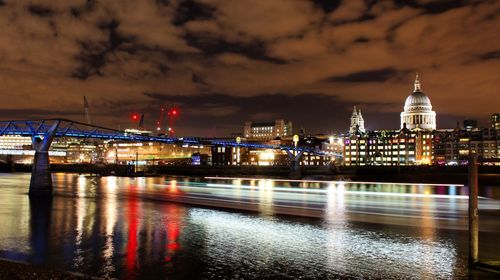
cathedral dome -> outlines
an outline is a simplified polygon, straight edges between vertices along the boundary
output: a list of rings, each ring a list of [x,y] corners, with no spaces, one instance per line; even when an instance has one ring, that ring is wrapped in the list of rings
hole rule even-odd
[[[430,111],[432,110],[432,106],[429,98],[422,92],[420,82],[418,79],[418,74],[417,74],[414,85],[414,89],[413,93],[408,96],[405,102],[404,109],[404,111],[408,112],[411,111]]]
[[[432,106],[430,100],[424,93],[420,91],[416,91],[407,97],[404,107],[406,111],[420,108],[428,110],[432,110]]]
[[[401,128],[416,129],[436,130],[436,115],[435,111],[432,111],[432,106],[429,98],[422,92],[420,82],[417,74],[414,85],[414,89],[413,93],[409,95],[406,99],[404,106],[404,110],[401,114]]]

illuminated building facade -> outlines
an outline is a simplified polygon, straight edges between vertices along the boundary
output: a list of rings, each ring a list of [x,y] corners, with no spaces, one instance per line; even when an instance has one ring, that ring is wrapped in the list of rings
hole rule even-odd
[[[368,165],[391,166],[401,166],[427,164],[431,164],[432,154],[432,133],[429,131],[410,130],[405,128],[404,129],[395,131],[388,130],[354,134],[344,140],[344,164],[347,166],[363,166]]]
[[[211,165],[248,165],[249,157],[249,149],[242,147],[237,147],[221,146],[215,145],[211,147]]]
[[[0,156],[9,156],[16,163],[29,164],[33,162],[33,158],[35,151],[32,146],[32,141],[31,137],[27,137],[16,135],[4,135],[0,137]],[[66,158],[66,151],[59,151],[52,149],[49,152],[51,162],[64,162]]]
[[[406,125],[407,128],[413,130],[411,129],[436,130],[436,115],[435,111],[432,111],[432,106],[429,98],[423,93],[421,89],[421,85],[417,75],[414,84],[414,89],[413,93],[408,96],[405,102],[404,110],[401,114],[401,129]]]
[[[104,158],[107,163],[128,164],[135,164],[137,160],[139,165],[171,165],[176,164],[187,165],[192,164],[193,158],[193,154],[196,154],[197,156],[206,158],[210,153],[210,147],[199,145],[175,144],[168,144],[153,142],[109,142],[107,144]]]
[[[477,153],[479,160],[500,159],[500,131],[486,128],[472,131],[462,130],[457,129],[453,130],[439,130],[434,133],[433,146],[434,153],[433,156],[433,163],[437,165],[464,165],[468,164],[469,153]]]
[[[286,121],[282,119],[278,119],[273,122],[255,123],[249,121],[245,123],[244,130],[244,137],[250,140],[270,140],[283,137],[288,137],[292,135],[292,121]]]
[[[498,113],[494,113],[496,114],[492,114],[491,119],[491,128],[498,131],[499,129],[500,131],[500,114]]]
[[[232,166],[236,165],[255,166],[290,166],[290,160],[286,151],[277,149],[252,149],[240,147],[211,146],[211,164],[215,166],[219,165]],[[308,153],[304,153],[300,159],[299,164],[302,166],[322,166],[330,164],[331,156],[320,156]]]
[[[330,156],[338,155],[339,154],[343,154],[344,150],[344,137],[342,136],[337,135],[333,135],[328,137],[327,141],[322,141],[321,151]]]
[[[21,150],[27,147],[31,148],[32,144],[32,140],[31,137],[27,137],[16,135],[2,135],[4,136],[0,136],[0,150],[15,150],[13,149]]]

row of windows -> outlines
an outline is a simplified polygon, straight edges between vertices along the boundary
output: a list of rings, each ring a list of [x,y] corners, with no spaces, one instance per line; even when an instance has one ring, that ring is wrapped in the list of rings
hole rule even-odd
[[[380,146],[382,145],[375,146],[369,146],[370,151],[371,150],[378,149],[380,150],[385,149],[403,149],[407,147],[412,147],[415,145],[400,145],[395,144],[391,145]],[[367,147],[364,145],[359,146],[353,145],[349,146],[345,146],[345,149],[348,150],[356,150],[357,146],[359,150],[363,150]],[[423,146],[428,148],[426,149],[430,149],[430,146],[425,146]]]
[[[477,144],[477,147],[494,147],[497,146],[495,143],[486,143],[482,144]],[[469,144],[460,144],[461,147],[468,147],[469,145]],[[476,144],[473,143],[471,144],[470,145],[473,149],[474,148],[476,147]],[[451,144],[447,144],[446,146],[447,148],[451,148],[452,146]],[[453,144],[453,147],[456,148],[458,147],[458,144]]]
[[[414,158],[395,157],[376,157],[375,160],[378,161],[399,161],[404,162],[408,159],[410,161],[414,161]],[[345,161],[353,163],[360,162],[365,162],[365,160],[364,158],[360,158],[359,161],[356,161],[356,159],[348,158],[346,158]]]
[[[479,153],[490,153],[494,154],[495,152],[495,150],[484,150],[480,149],[474,152]],[[467,149],[465,150],[459,150],[458,153],[461,154],[469,154],[469,150]],[[451,150],[447,150],[446,153],[449,154],[453,154],[455,153]],[[500,150],[498,150],[499,155],[500,154]]]
[[[382,139],[370,140],[367,142],[371,144],[380,143],[378,144],[385,143],[404,143],[406,142],[413,143],[415,140],[411,138],[406,141],[408,139],[402,138],[400,139]],[[360,140],[352,139],[354,140],[349,140],[350,143],[354,144],[358,143],[361,144],[365,144],[366,142],[366,140]]]
[[[392,153],[389,151],[383,151],[385,152],[381,152],[381,154],[386,155],[404,155],[408,154],[409,155],[413,155],[415,154],[414,151],[408,151],[408,153],[405,151],[393,151]],[[356,152],[352,151],[354,152],[346,152],[345,155],[348,156],[356,156],[358,153]],[[359,155],[363,156],[367,154],[366,153],[363,151],[361,152],[360,153],[359,151]],[[378,153],[374,152],[369,152],[368,154],[371,155],[375,155]],[[429,152],[425,152],[424,155],[428,155],[430,154]]]

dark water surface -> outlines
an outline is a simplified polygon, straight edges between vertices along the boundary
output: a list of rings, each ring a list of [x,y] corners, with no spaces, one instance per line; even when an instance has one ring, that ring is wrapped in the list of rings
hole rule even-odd
[[[459,185],[398,184],[271,180],[267,179],[159,177],[155,178],[88,177],[71,174],[53,174],[56,196],[51,200],[30,200],[27,194],[30,174],[0,174],[0,258],[24,261],[105,278],[140,279],[340,279],[465,279],[470,276],[466,266],[467,246],[467,188]],[[485,187],[480,190],[480,236],[481,240],[480,257],[484,259],[500,259],[500,187]]]

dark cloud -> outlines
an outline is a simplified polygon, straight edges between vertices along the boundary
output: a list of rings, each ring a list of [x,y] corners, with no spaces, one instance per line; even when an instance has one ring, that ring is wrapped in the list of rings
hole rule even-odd
[[[55,12],[50,8],[46,6],[42,5],[31,4],[29,5],[28,6],[28,10],[32,15],[42,17],[49,17],[53,16]]]
[[[370,42],[370,39],[362,36],[357,38],[353,41],[356,43],[366,43]]]
[[[95,10],[96,9],[97,1],[98,0],[87,0],[83,5],[79,6],[75,6],[70,8],[70,11],[73,16],[79,18],[83,15],[91,12]]]
[[[176,10],[175,15],[173,22],[176,25],[182,25],[189,21],[198,20],[208,20],[212,18],[215,11],[215,8],[209,5],[193,0],[184,0],[186,1],[181,1]]]
[[[134,41],[134,37],[121,35],[118,31],[119,22],[113,19],[99,24],[99,29],[107,35],[107,41],[95,43],[93,42],[80,42],[81,49],[81,53],[75,57],[80,64],[71,76],[84,80],[88,78],[93,75],[103,76],[102,69],[106,64],[108,56],[114,52],[123,44]]]
[[[162,5],[166,6],[170,4],[172,2],[169,0],[156,0],[156,4],[161,5]]]
[[[326,79],[326,81],[331,82],[357,83],[368,82],[384,82],[390,79],[394,79],[403,74],[405,75],[412,71],[406,70],[400,70],[392,68],[383,68],[385,69],[380,69],[367,71],[363,71],[340,76],[331,77]]]
[[[479,55],[479,58],[483,60],[500,59],[500,50],[495,50],[497,51],[493,51],[489,52]]]
[[[479,1],[461,0],[433,0],[429,1],[425,0],[395,0],[395,2],[398,6],[403,7],[408,6],[414,8],[422,9],[425,13],[434,14],[446,12],[452,9],[458,8],[470,3],[477,2]]]
[[[202,51],[205,56],[210,57],[220,54],[229,53],[233,53],[240,54],[251,59],[260,60],[267,62],[280,64],[287,62],[284,60],[272,57],[267,54],[267,49],[264,42],[255,41],[249,42],[229,42],[222,39],[197,34],[197,35],[188,34],[185,38],[189,45]]]
[[[340,5],[342,1],[340,0],[312,0],[315,6],[316,6],[322,9],[324,12],[329,13],[333,11]]]
[[[192,75],[192,81],[197,84],[204,85],[202,86],[207,86],[208,84],[201,76],[194,73]]]

